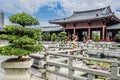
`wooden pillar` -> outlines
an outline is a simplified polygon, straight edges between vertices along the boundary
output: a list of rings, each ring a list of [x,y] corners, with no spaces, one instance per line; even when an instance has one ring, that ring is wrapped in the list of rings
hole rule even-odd
[[[88,37],[90,40],[90,26],[88,29]]]
[[[102,40],[105,40],[105,25],[103,25],[102,30]]]
[[[110,41],[109,36],[107,30],[106,31],[106,41],[109,42]]]
[[[76,31],[74,26],[73,33],[75,35],[76,35]]]
[[[77,24],[73,23],[74,28],[73,29],[73,35],[76,35],[76,28],[75,30],[76,25]]]

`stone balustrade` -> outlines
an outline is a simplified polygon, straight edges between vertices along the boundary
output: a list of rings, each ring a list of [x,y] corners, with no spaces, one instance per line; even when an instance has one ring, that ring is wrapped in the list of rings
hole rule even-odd
[[[46,57],[47,62],[46,60],[46,67],[45,67],[47,72],[62,76],[73,80],[93,80],[95,79],[95,75],[106,76],[104,77],[109,77],[113,80],[120,80],[119,69],[120,62],[119,61],[109,60],[101,59],[93,58],[83,57],[71,55],[59,54],[58,54],[55,52],[51,52],[47,51],[45,57],[51,56],[49,55],[59,56],[63,57],[68,58],[68,62],[69,60],[68,64],[56,62],[53,60],[54,61],[48,60],[47,59]],[[93,61],[102,62],[109,63],[111,64],[110,71],[106,71],[93,69],[85,67],[78,66],[74,66],[73,63],[75,59],[78,59],[82,61],[86,60],[87,61]],[[75,71],[78,71],[83,72],[87,74],[87,77],[80,76],[76,76],[75,73]],[[66,68],[68,69],[68,73],[67,74],[61,73],[59,72],[61,68]],[[52,70],[48,67],[50,66],[54,66],[55,68],[56,69]],[[70,52],[68,51],[68,53],[72,53]]]

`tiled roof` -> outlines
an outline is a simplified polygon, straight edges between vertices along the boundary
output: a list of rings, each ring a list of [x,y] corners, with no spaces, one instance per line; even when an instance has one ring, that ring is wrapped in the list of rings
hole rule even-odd
[[[45,26],[43,27],[39,27],[39,29],[41,29],[43,31],[51,31],[49,32],[54,31],[63,31],[63,28],[60,26]]]
[[[51,20],[48,22],[53,23],[57,23],[55,24],[60,23],[73,22],[78,21],[87,20],[100,19],[98,18],[112,17],[114,15],[110,8],[110,6],[109,6],[102,8],[93,10],[83,11],[78,12],[74,12],[73,15],[69,16],[71,17],[61,19]]]
[[[120,29],[120,23],[116,24],[115,24],[107,27],[106,29],[110,30],[110,29],[114,30],[112,29]]]

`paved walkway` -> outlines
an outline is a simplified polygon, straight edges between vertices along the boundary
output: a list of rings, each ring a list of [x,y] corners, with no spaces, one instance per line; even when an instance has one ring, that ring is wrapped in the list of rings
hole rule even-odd
[[[32,80],[43,80],[45,79],[41,79],[40,74],[38,70],[34,68],[33,69],[32,67],[30,72],[32,73]],[[3,77],[5,76],[5,72],[1,67],[1,62],[2,62],[7,59],[11,57],[4,56],[0,56],[0,80],[4,80]]]

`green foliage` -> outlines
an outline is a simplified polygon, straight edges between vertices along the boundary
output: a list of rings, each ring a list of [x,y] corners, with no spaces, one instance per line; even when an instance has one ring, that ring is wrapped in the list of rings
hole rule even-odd
[[[24,36],[17,39],[14,39],[12,43],[16,45],[29,45],[27,44],[32,45],[33,45],[37,42],[35,40],[30,38],[26,36]]]
[[[94,42],[95,41],[99,41],[100,39],[100,35],[99,37],[98,33],[94,32],[92,35],[93,37]]]
[[[39,25],[39,21],[35,18],[30,15],[24,13],[20,13],[18,14],[12,15],[10,18],[10,20],[11,22],[19,24],[23,26],[35,25]]]
[[[116,35],[116,39],[119,43],[120,41],[120,31],[118,31],[118,33]]]
[[[58,35],[58,41],[63,41],[63,43],[66,39],[67,37],[66,34],[68,33],[64,32],[60,32]]]
[[[51,37],[50,38],[50,33],[48,32],[44,32],[42,35],[42,40],[46,41],[50,41]]]
[[[112,65],[109,63],[101,62],[93,61],[89,61],[88,64],[98,66],[98,65],[102,67],[107,66],[105,67],[110,67]]]
[[[6,25],[6,27],[4,29],[5,32],[13,35],[9,35],[8,34],[5,36],[4,34],[3,37],[6,37],[7,37],[7,39],[15,37],[18,38],[20,36],[26,35],[27,36],[31,38],[34,38],[36,40],[41,41],[42,37],[41,39],[42,31],[39,29],[27,28],[21,27],[23,26],[13,25]],[[2,35],[1,36],[2,38]],[[8,38],[7,36],[8,35]],[[39,35],[39,36],[38,37],[38,35]]]
[[[22,56],[25,55],[23,56],[28,55],[30,54],[30,51],[23,49],[20,48],[13,45],[8,45],[10,46],[6,46],[0,47],[0,54],[3,55],[7,55],[11,56],[12,55],[18,56]]]
[[[55,41],[57,38],[57,37],[56,33],[52,33],[51,37],[51,41]]]
[[[23,24],[20,24],[20,21],[19,24],[22,25],[22,26],[15,25],[6,25],[4,28],[5,34],[1,34],[0,37],[0,39],[9,41],[10,45],[5,46],[1,46],[0,49],[0,54],[3,55],[14,55],[19,57],[17,58],[21,58],[23,56],[30,55],[28,54],[32,53],[42,50],[42,45],[40,44],[36,44],[40,41],[41,41],[42,38],[41,37],[42,31],[39,29],[32,28],[28,28],[22,27],[26,25],[31,25],[34,23],[29,24],[31,23],[27,24],[29,23],[25,24],[27,23],[24,24],[24,20],[23,19]],[[11,21],[13,21],[14,23],[15,18],[18,18],[16,17],[17,15],[21,15],[22,14],[17,14],[11,17]],[[30,16],[28,15],[24,17],[27,18],[27,17],[30,18]],[[18,20],[20,18],[21,20],[21,17],[19,16]],[[19,22],[15,22],[17,23]]]

